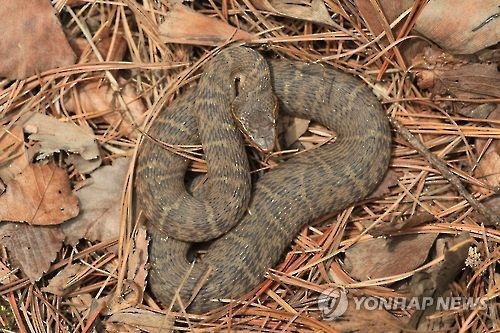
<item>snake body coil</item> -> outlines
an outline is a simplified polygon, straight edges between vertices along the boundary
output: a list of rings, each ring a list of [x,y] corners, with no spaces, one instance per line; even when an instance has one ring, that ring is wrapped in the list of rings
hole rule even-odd
[[[337,132],[336,142],[298,155],[280,164],[256,181],[247,211],[245,206],[249,199],[243,192],[249,181],[248,175],[240,175],[247,162],[233,146],[235,141],[241,143],[241,138],[216,139],[214,152],[220,157],[206,163],[213,168],[226,172],[217,175],[215,183],[211,184],[212,197],[223,201],[210,206],[188,206],[180,214],[188,221],[209,217],[209,221],[195,227],[201,234],[217,234],[223,228],[229,231],[213,242],[202,259],[193,265],[187,259],[189,234],[180,222],[168,226],[164,221],[171,211],[180,207],[183,200],[193,200],[184,188],[184,175],[188,161],[148,139],[143,142],[138,159],[136,176],[139,207],[145,211],[151,238],[150,257],[151,267],[149,281],[152,292],[165,305],[169,307],[177,292],[182,303],[191,312],[203,312],[222,305],[217,299],[236,299],[263,281],[265,272],[276,265],[300,229],[309,222],[329,212],[340,210],[362,199],[372,191],[385,174],[390,158],[390,127],[380,104],[364,83],[352,76],[317,64],[296,63],[285,60],[272,60],[262,63],[259,53],[244,47],[234,47],[223,51],[207,64],[205,71],[210,80],[202,79],[194,92],[177,100],[155,120],[149,132],[152,137],[170,144],[199,144],[201,140],[213,140],[212,134],[198,134],[198,127],[200,122],[190,110],[195,99],[197,106],[211,107],[215,103],[228,103],[227,90],[222,82],[213,83],[243,67],[265,72],[262,76],[251,74],[245,79],[258,81],[256,87],[266,87],[269,80],[279,101],[280,110],[291,115],[312,119]],[[230,218],[233,222],[228,228],[212,222],[219,218],[213,207],[222,207],[234,197],[240,198],[228,210],[236,211]],[[235,164],[227,161],[228,155],[245,160]],[[222,128],[226,128],[230,120],[223,120]],[[221,128],[221,123],[208,126]],[[266,74],[267,63],[271,73]],[[180,307],[177,298],[174,307]],[[180,234],[183,241],[175,239]],[[196,236],[197,240],[205,238]]]

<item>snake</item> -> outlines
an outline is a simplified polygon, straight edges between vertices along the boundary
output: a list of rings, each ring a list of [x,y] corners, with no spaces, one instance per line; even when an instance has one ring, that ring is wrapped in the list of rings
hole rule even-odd
[[[144,213],[150,239],[149,256],[150,265],[148,285],[156,300],[173,310],[183,309],[191,313],[204,313],[227,304],[227,300],[237,300],[250,292],[266,279],[266,272],[277,265],[301,228],[328,213],[342,210],[366,198],[382,180],[388,168],[391,154],[391,129],[381,103],[366,84],[355,76],[319,63],[309,63],[262,56],[257,50],[244,46],[234,46],[222,50],[205,64],[196,87],[177,98],[153,120],[139,148],[135,176],[137,207]],[[264,151],[273,145],[276,108],[281,113],[313,120],[336,132],[336,141],[300,153],[280,163],[253,182],[248,170],[249,164],[243,137],[250,136]],[[202,196],[193,195],[186,186],[185,180],[190,161],[190,157],[180,153],[175,147],[201,144],[207,164],[207,177]],[[194,244],[210,241],[202,256],[191,258]],[[252,118],[255,113],[262,117],[259,121]],[[247,125],[254,129],[241,129]]]

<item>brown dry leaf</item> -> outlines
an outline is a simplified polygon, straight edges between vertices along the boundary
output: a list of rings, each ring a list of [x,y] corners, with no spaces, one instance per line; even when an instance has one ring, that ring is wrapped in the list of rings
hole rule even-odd
[[[6,183],[7,189],[5,193],[0,197],[0,220],[7,221],[26,222],[33,225],[50,225],[59,224],[78,215],[79,210],[78,205],[78,199],[72,192],[69,183],[69,179],[65,170],[54,165],[47,165],[31,164],[13,179]]]
[[[74,166],[77,171],[81,174],[89,174],[98,168],[102,163],[102,162],[101,158],[100,158],[89,160],[84,159],[84,158],[77,154],[69,154],[67,158],[65,159],[65,163],[69,164]]]
[[[384,26],[381,21],[382,18],[377,15],[377,12],[374,8],[373,3],[369,0],[356,0],[355,2],[358,9],[361,15],[374,35],[378,35],[384,31]],[[412,0],[395,1],[391,0],[379,0],[378,3],[382,12],[381,14],[385,19],[389,25],[401,14],[412,6],[413,2]]]
[[[110,329],[119,325],[119,331],[123,331],[123,327],[121,325],[131,326],[135,328],[139,327],[142,330],[153,333],[154,332],[170,332],[173,326],[175,318],[167,315],[139,308],[133,308],[121,312],[115,313],[107,319],[106,327]]]
[[[465,0],[444,0],[442,1],[429,1],[416,22],[415,29],[444,49],[456,54],[471,54],[497,43],[500,39],[500,20],[495,17],[499,15],[498,0],[482,0],[479,6],[477,2]]]
[[[65,37],[50,1],[46,0],[33,1],[29,0],[18,0],[16,1],[2,1],[0,8],[0,32],[0,60],[0,76],[6,77],[10,79],[22,79],[39,72],[58,67],[70,65],[75,63],[75,56]]]
[[[252,0],[252,4],[258,9],[293,18],[329,25],[329,26],[333,25],[333,21],[329,14],[329,13],[323,0],[290,0],[286,1],[280,0]]]
[[[436,51],[431,49],[426,49],[424,58],[428,61],[424,66],[428,67],[429,69],[418,71],[416,75],[417,81],[417,85],[422,89],[430,89],[434,95],[449,96],[460,99],[500,98],[500,87],[497,82],[500,82],[500,73],[497,69],[497,64],[459,63],[448,63],[449,58],[445,56],[435,61],[433,58]],[[442,107],[461,114],[478,116],[484,118],[497,109],[498,105],[485,103],[479,109],[477,103],[453,103],[453,107],[449,105],[452,102],[443,102]]]
[[[3,133],[0,133],[0,178],[3,182],[7,182],[11,180],[25,168],[28,166],[29,162],[28,155],[24,143],[24,135],[21,127],[17,126],[13,126],[9,132],[6,128],[3,128]]]
[[[500,87],[498,83],[500,80],[500,73],[497,69],[497,64],[467,64],[459,67],[434,71],[434,82],[433,93],[443,95],[448,94],[458,98],[477,97],[493,97],[500,98]]]
[[[39,159],[42,159],[56,152],[63,150],[72,153],[80,154],[85,160],[92,160],[100,157],[96,139],[90,127],[78,126],[72,123],[67,123],[60,121],[53,117],[34,112],[27,112],[19,119],[19,123],[23,126],[25,132],[31,134],[28,139],[39,141],[41,146]]]
[[[438,234],[419,234],[417,235],[411,235],[397,236],[389,238],[378,238],[359,243],[354,245],[345,252],[345,268],[353,278],[362,281],[370,279],[386,277],[395,275],[411,271],[421,265],[427,257],[430,250]]]
[[[78,106],[78,114],[82,114],[86,116],[86,120],[101,116],[106,120],[117,133],[115,135],[124,136],[128,136],[135,139],[137,135],[134,131],[135,127],[141,125],[145,117],[146,108],[140,97],[137,93],[135,87],[124,79],[121,78],[117,81],[122,85],[121,94],[127,106],[127,110],[122,110],[117,101],[114,92],[109,85],[105,85],[100,82],[91,82],[78,88],[78,94],[73,95],[66,103],[67,110],[75,113]],[[128,118],[132,116],[134,125]],[[74,99],[75,95],[78,100],[76,103]]]
[[[500,187],[500,141],[496,140],[486,151],[479,163],[475,173],[475,177],[493,187]],[[474,188],[478,191],[484,194],[488,194],[491,190],[481,187],[475,186]]]
[[[356,0],[356,5],[362,17],[367,24],[370,30],[375,36],[380,34],[387,29],[392,29],[391,33],[396,39],[405,23],[400,22],[394,27],[390,28],[390,25],[404,12],[412,7],[416,3],[412,0],[404,0],[400,1],[386,0],[373,1],[369,0]],[[418,39],[412,39],[411,42],[400,43],[397,46],[403,57],[407,61],[413,58],[415,54],[421,50],[421,48],[428,44],[428,42]],[[386,35],[378,43],[385,47],[390,44],[389,40]],[[373,4],[379,4],[378,8]]]
[[[248,41],[252,39],[252,35],[244,31],[231,26],[215,18],[209,17],[194,11],[187,7],[179,4],[172,6],[171,10],[165,15],[165,21],[159,26],[159,30],[161,39],[164,43],[176,43],[197,45],[214,46],[222,44],[230,39]]]
[[[149,245],[146,229],[143,225],[138,228],[137,234],[135,238],[135,245],[134,249],[130,255],[128,262],[127,279],[133,281],[144,291],[146,283],[147,272],[148,250],[148,243]],[[142,293],[139,301],[142,302]]]
[[[103,59],[107,61],[122,61],[127,47],[125,39],[118,33],[114,38],[107,33],[101,32],[100,36],[105,36],[94,42]],[[76,38],[70,42],[78,57],[80,62],[95,62],[100,61],[94,53],[86,38]]]
[[[489,199],[484,202],[485,206],[486,206],[493,212],[500,215],[500,196],[496,196]],[[485,220],[480,218],[482,217],[479,217],[479,220]]]
[[[106,308],[102,312],[103,315],[110,315],[132,307],[136,306],[142,302],[143,290],[134,282],[130,280],[124,280],[121,286],[121,289],[119,293],[115,293],[108,295],[106,303]]]
[[[383,333],[401,333],[401,321],[389,312],[379,307],[375,308],[369,308],[357,305],[355,300],[354,300],[348,296],[347,309],[340,317],[333,320],[329,318],[324,322],[329,325],[330,325],[335,332],[344,332]],[[332,298],[332,306],[334,301]],[[332,310],[337,308],[333,307]]]
[[[285,130],[284,139],[286,147],[289,147],[301,137],[307,130],[309,128],[310,120],[308,119],[298,118],[294,117],[290,118]]]
[[[42,275],[50,267],[50,263],[55,259],[64,239],[64,235],[58,226],[32,226],[24,224],[14,223],[0,223],[0,243],[7,248],[11,257],[11,262],[14,266],[19,264],[23,273],[33,282],[37,281]]]
[[[438,255],[443,254],[444,260],[424,271],[417,272],[412,278],[409,286],[412,296],[422,299],[431,297],[435,300],[423,309],[418,309],[412,315],[408,324],[408,328],[418,331],[426,332],[437,331],[435,325],[441,325],[440,315],[433,319],[433,313],[438,314],[441,310],[437,305],[437,298],[442,297],[459,274],[463,271],[470,247],[474,240],[468,233],[463,233],[459,236],[454,238],[439,239],[436,244]],[[453,320],[448,317],[447,320]]]
[[[378,225],[369,232],[372,236],[376,237],[383,236],[392,235],[403,230],[422,225],[429,223],[435,220],[436,218],[434,215],[427,212],[419,212],[406,219],[398,218],[391,221],[391,222]],[[370,225],[372,222],[367,221],[366,226]]]
[[[20,279],[15,275],[15,268],[14,270],[8,267],[2,262],[0,260],[0,284],[4,285],[12,283]],[[1,229],[1,224],[0,226],[0,231]]]
[[[138,226],[138,228],[134,238],[134,247],[128,258],[127,272],[127,276],[123,283],[121,293],[113,293],[107,303],[106,309],[102,314],[109,315],[119,312],[125,309],[135,306],[142,303],[146,282],[148,258],[148,239],[146,229],[144,225]]]
[[[83,293],[71,298],[71,299],[68,305],[77,313],[83,314],[87,315],[91,306],[93,298],[89,293]]]
[[[67,266],[62,270],[54,277],[50,280],[49,284],[41,289],[44,292],[46,292],[61,296],[65,295],[76,287],[76,285],[70,283],[73,278],[78,275],[81,271],[88,270],[88,267],[81,264],[72,264]]]
[[[117,238],[119,234],[121,203],[122,194],[130,162],[129,158],[119,158],[110,166],[104,166],[98,169],[91,174],[91,184],[77,191],[76,194],[80,200],[81,210],[81,214],[61,226],[66,236],[65,242],[69,244],[73,244],[77,243],[79,239],[85,238],[89,240],[99,240],[103,241]]]
[[[382,197],[390,192],[390,187],[392,187],[396,185],[399,178],[399,173],[393,170],[394,169],[389,169],[386,173],[384,179],[379,183],[375,189],[367,198],[367,199],[374,198],[378,198]]]

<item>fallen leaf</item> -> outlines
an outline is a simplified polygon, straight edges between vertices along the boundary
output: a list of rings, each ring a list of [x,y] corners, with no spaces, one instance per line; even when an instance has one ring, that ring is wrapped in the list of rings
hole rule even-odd
[[[493,113],[500,113],[500,104],[496,103],[484,103],[480,104],[472,105],[469,107],[455,110],[457,113],[466,117],[473,118],[485,119],[489,117]]]
[[[399,16],[416,4],[413,0],[405,0],[401,1],[385,0],[374,1],[368,0],[356,0],[355,4],[371,33],[376,37],[387,29],[391,29],[391,34],[396,39],[400,35],[401,31],[405,24],[407,17],[391,28],[390,27]],[[412,59],[424,46],[428,45],[428,42],[418,39],[412,39],[410,43],[399,43],[396,47],[406,61]],[[386,34],[378,43],[383,48],[384,48],[391,44]]]
[[[78,88],[78,93],[74,95],[66,101],[66,109],[71,112],[77,112],[85,116],[86,120],[102,116],[106,122],[110,124],[112,130],[116,133],[110,135],[128,136],[135,139],[137,135],[134,131],[136,127],[142,124],[147,110],[144,104],[133,85],[129,83],[121,77],[118,81],[122,85],[121,94],[127,106],[127,110],[122,110],[116,98],[115,93],[109,85],[102,84],[102,82],[91,82]]]
[[[131,307],[136,306],[141,303],[143,292],[139,286],[134,282],[130,280],[124,280],[121,285],[121,289],[119,293],[114,293],[109,295],[108,298],[106,308],[102,313],[104,315],[110,315]]]
[[[396,275],[411,271],[419,266],[425,261],[438,234],[419,234],[417,235],[411,235],[397,236],[389,238],[378,238],[358,243],[346,250],[345,257],[345,268],[353,278],[362,281]]]
[[[65,161],[68,165],[69,164],[73,165],[78,172],[82,174],[89,174],[98,168],[102,163],[102,159],[99,157],[95,159],[89,160],[84,159],[84,158],[77,154],[69,154]]]
[[[119,234],[121,203],[122,194],[130,162],[129,158],[119,158],[113,162],[112,166],[104,166],[98,169],[91,174],[91,185],[85,187],[75,192],[79,199],[81,207],[81,214],[70,221],[63,224],[62,228],[66,236],[65,242],[69,244],[76,244],[79,239],[85,238],[89,240],[99,240],[103,241],[117,238]]]
[[[187,7],[179,4],[172,6],[171,10],[165,14],[164,21],[159,27],[160,38],[165,43],[175,43],[210,46],[217,46],[227,41],[232,37],[233,40],[240,40],[247,41],[252,39],[252,35],[244,31],[231,26],[228,24],[215,18],[210,17],[194,11]]]
[[[33,282],[37,281],[49,268],[52,261],[55,259],[64,239],[64,235],[61,231],[58,226],[33,226],[17,223],[5,223],[0,223],[0,244],[6,247],[11,257],[11,262],[13,266],[20,265],[23,273]]]
[[[286,147],[289,147],[301,137],[307,130],[309,128],[310,120],[308,119],[299,118],[293,117],[289,121],[285,131],[284,138]]]
[[[392,235],[410,228],[426,224],[432,222],[437,218],[434,215],[427,212],[419,212],[406,219],[397,218],[392,221],[388,223],[381,224],[370,230],[370,234],[375,237]],[[366,227],[373,223],[367,221]]]
[[[49,284],[41,289],[43,292],[47,292],[59,296],[63,296],[73,290],[77,285],[70,283],[73,278],[78,275],[79,272],[83,271],[88,270],[88,267],[81,264],[72,264],[65,267],[54,277],[50,280]]]
[[[100,54],[105,61],[122,61],[127,47],[126,42],[122,35],[119,33],[112,37],[108,32],[101,31],[100,34],[101,38],[94,41],[95,45],[99,51]],[[96,62],[100,61],[94,52],[87,39],[83,38],[76,38],[71,40],[71,44],[76,53],[79,58],[79,62]]]
[[[77,198],[72,192],[69,183],[68,175],[65,170],[52,164],[48,165],[30,164],[23,171],[10,181],[6,183],[7,190],[4,194],[0,196],[0,220],[7,221],[26,222],[33,225],[50,225],[59,224],[73,217],[77,216],[79,211]]]
[[[474,176],[492,187],[500,187],[500,140],[495,140],[493,144],[488,148],[479,162],[478,166],[474,174]],[[475,186],[474,189],[484,194],[488,194],[491,190],[486,188]]]
[[[135,245],[133,250],[129,257],[127,275],[127,279],[133,281],[144,291],[146,283],[147,272],[148,252],[148,243],[149,245],[146,229],[144,226],[139,226],[135,239]],[[142,294],[140,300],[139,302],[142,302]]]
[[[16,269],[12,269],[8,267],[1,261],[0,262],[0,284],[4,285],[12,283],[19,280],[19,279],[15,274]],[[0,231],[1,229],[1,224],[0,226]]]
[[[422,332],[428,332],[435,331],[430,327],[435,324],[434,320],[440,320],[439,316],[433,318],[432,314],[437,313],[442,310],[438,308],[436,299],[441,296],[449,289],[451,284],[463,270],[470,246],[474,241],[468,233],[464,233],[457,237],[437,240],[436,244],[437,252],[441,252],[444,256],[444,260],[424,271],[417,272],[412,278],[409,286],[412,296],[422,299],[431,297],[435,300],[428,305],[425,309],[418,309],[412,315],[408,324],[410,329],[415,329]]]
[[[354,300],[348,293],[346,310],[340,317],[333,320],[330,318],[325,318],[324,322],[331,327],[333,332],[353,332],[351,333],[360,332],[377,333],[381,332],[388,333],[401,333],[401,321],[388,311],[381,307],[371,308],[367,306],[359,306],[359,301]],[[332,297],[329,309],[335,310],[338,303],[338,301]],[[373,298],[368,297],[367,300],[373,300]],[[325,311],[325,316],[329,311]],[[358,297],[358,300],[362,299]]]
[[[29,162],[28,156],[24,144],[24,135],[21,127],[17,126],[13,126],[11,130],[9,131],[4,127],[0,137],[0,162],[0,178],[3,182],[7,182],[11,180],[25,168],[28,166]]]
[[[43,159],[54,153],[63,150],[72,153],[79,153],[84,159],[89,160],[99,158],[99,151],[95,137],[92,131],[89,127],[78,126],[72,123],[66,123],[58,120],[53,117],[34,112],[27,112],[19,119],[19,123],[23,126],[25,132],[31,134],[28,138],[39,142],[41,146],[39,159]]]
[[[380,5],[381,14],[374,8],[373,3],[369,0],[355,0],[356,6],[372,33],[376,36],[385,31],[384,26],[381,21],[384,17],[387,24],[389,25],[405,11],[413,6],[413,0],[394,1],[390,0],[381,0],[376,2]],[[398,29],[392,33],[396,36]]]
[[[146,283],[148,259],[148,238],[145,226],[141,224],[133,237],[134,242],[133,251],[129,254],[127,262],[127,275],[121,286],[121,292],[111,294],[109,300],[108,299],[106,309],[102,314],[109,315],[119,312],[123,310],[137,305],[142,303]]]
[[[435,95],[463,99],[500,98],[500,88],[497,83],[500,81],[500,75],[495,64],[469,63],[465,57],[454,57],[433,48],[425,48],[423,54],[417,57],[413,60],[417,66],[423,68],[416,71],[416,82],[419,88],[429,90]],[[439,104],[442,108],[461,114],[485,118],[500,108],[493,103],[486,103],[479,105],[477,103],[454,102],[443,101]]]
[[[433,72],[435,76],[434,80],[433,93],[440,95],[449,95],[460,98],[463,97],[500,97],[500,87],[497,82],[500,82],[500,73],[497,69],[497,64],[467,64],[454,68],[445,68]]]
[[[290,0],[286,1],[280,0],[252,0],[252,4],[258,9],[297,19],[320,23],[331,26],[333,25],[333,21],[323,0],[310,0],[306,1],[302,0]]]
[[[169,332],[172,328],[175,320],[174,316],[159,313],[139,308],[134,308],[112,314],[106,321],[106,326],[111,324],[128,325],[134,327],[138,327],[148,332]],[[121,326],[120,331],[124,329]]]
[[[19,0],[15,1],[2,1],[0,8],[0,31],[3,31],[0,35],[0,76],[6,77],[10,79],[22,79],[39,72],[58,67],[70,65],[75,63],[75,56],[63,32],[50,1],[46,0],[33,1],[29,0]]]
[[[471,54],[497,43],[500,39],[500,21],[496,18],[499,14],[498,0],[483,0],[479,7],[476,2],[465,0],[445,0],[441,1],[431,1],[427,3],[422,12],[418,18],[414,29],[433,41],[442,48],[456,54]]]
[[[71,298],[69,303],[67,304],[78,313],[88,315],[93,298],[89,293],[83,293]]]
[[[390,187],[392,187],[396,185],[399,178],[399,173],[395,171],[391,168],[386,172],[385,176],[382,181],[378,184],[374,191],[367,197],[367,199],[374,198],[380,198],[389,193],[390,191]]]

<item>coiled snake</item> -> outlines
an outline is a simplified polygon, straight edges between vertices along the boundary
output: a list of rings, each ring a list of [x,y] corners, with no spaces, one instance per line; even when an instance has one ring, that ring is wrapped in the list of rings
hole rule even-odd
[[[265,60],[254,50],[239,46],[223,50],[209,61],[195,90],[178,98],[155,119],[148,133],[151,137],[172,145],[202,144],[208,165],[208,181],[203,200],[193,197],[186,191],[184,181],[189,160],[148,139],[144,139],[138,155],[136,176],[138,208],[143,210],[148,220],[148,229],[151,238],[149,283],[154,296],[167,307],[175,297],[174,308],[185,307],[191,312],[200,313],[222,305],[217,299],[237,299],[263,281],[267,269],[276,265],[300,229],[309,222],[329,212],[343,209],[368,195],[381,180],[388,166],[390,155],[390,127],[380,104],[365,84],[353,76],[316,64],[297,63],[285,60]],[[280,111],[292,115],[312,119],[334,130],[338,136],[335,142],[298,155],[278,165],[259,179],[252,190],[241,133],[235,128],[230,109],[244,118],[252,112],[251,107],[267,110],[259,128],[263,133],[252,134],[257,143],[265,146],[269,144],[267,128],[273,121],[274,103],[273,92],[277,96]],[[191,243],[219,237],[210,244],[206,254],[192,266],[186,257]]]

